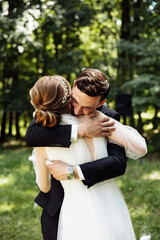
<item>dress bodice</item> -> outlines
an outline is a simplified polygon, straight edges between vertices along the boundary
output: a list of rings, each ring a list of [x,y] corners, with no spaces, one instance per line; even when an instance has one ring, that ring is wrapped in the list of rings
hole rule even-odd
[[[80,138],[71,144],[70,148],[56,147],[45,147],[48,157],[49,160],[62,160],[69,164],[74,165],[82,164],[83,163],[93,161],[92,156],[86,141],[85,138]],[[93,146],[95,154],[95,159],[99,159],[108,156],[106,139],[104,137],[100,137],[98,138],[93,138]],[[59,123],[63,125],[66,124],[72,124],[70,125],[76,124],[79,122],[77,118],[71,115],[67,114],[63,114],[62,116],[61,123]]]

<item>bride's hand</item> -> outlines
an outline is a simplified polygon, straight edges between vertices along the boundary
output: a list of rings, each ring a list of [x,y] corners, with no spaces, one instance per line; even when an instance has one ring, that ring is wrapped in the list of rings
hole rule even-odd
[[[68,168],[68,164],[63,161],[59,160],[55,160],[51,162],[51,161],[46,160],[46,165],[48,169],[52,175],[56,180],[67,180]],[[76,179],[78,179],[79,178],[77,170],[75,167],[76,166],[73,166],[75,177],[76,175]]]
[[[49,163],[48,159],[46,165],[48,169],[52,175],[56,180],[66,180],[67,178],[68,168],[68,164],[64,162],[59,160],[56,160],[52,161],[49,165]]]

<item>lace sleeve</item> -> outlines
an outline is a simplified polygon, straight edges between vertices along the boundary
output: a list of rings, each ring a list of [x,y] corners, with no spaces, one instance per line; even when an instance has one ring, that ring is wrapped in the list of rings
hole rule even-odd
[[[42,147],[37,147],[39,148],[35,148],[32,152],[32,154],[29,158],[30,161],[32,161],[34,169],[36,176],[36,182],[39,187],[41,191],[45,192],[45,193],[49,191],[51,186],[50,187],[51,180],[51,176],[46,166],[46,158],[47,160],[45,149]]]
[[[127,157],[133,159],[137,159],[143,156],[147,153],[147,147],[145,139],[141,136],[137,130],[129,126],[121,124],[121,123],[110,117],[111,120],[115,122],[115,124],[116,130],[112,132],[112,135],[108,137],[109,142],[119,145],[125,148],[126,154]],[[97,116],[98,117],[102,118],[100,117],[104,116],[104,114],[96,110]]]
[[[115,120],[114,119],[115,123],[116,129],[109,138],[109,142],[115,143],[125,147],[126,155],[128,158],[137,159],[143,156],[147,153],[147,147],[145,139],[139,134],[137,130],[129,126],[125,125],[122,124]]]

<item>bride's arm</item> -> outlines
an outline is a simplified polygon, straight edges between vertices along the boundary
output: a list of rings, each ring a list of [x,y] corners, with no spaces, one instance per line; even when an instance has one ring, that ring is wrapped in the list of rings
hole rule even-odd
[[[115,120],[113,118],[113,121],[115,121],[115,125],[116,129],[117,130],[113,131],[111,136],[108,136],[109,140],[109,141],[114,142],[124,147],[125,147],[127,157],[130,157],[134,159],[144,156],[147,152],[147,148],[145,139],[139,134],[137,130],[129,126],[124,125]],[[103,113],[99,112],[98,111],[97,117],[102,117],[103,115]]]
[[[39,187],[41,191],[45,193],[49,192],[49,191],[51,187],[51,180],[50,178],[51,176],[47,167],[46,168],[46,163],[47,157],[46,152],[44,147],[39,147],[35,148],[35,155],[36,171],[36,180]]]

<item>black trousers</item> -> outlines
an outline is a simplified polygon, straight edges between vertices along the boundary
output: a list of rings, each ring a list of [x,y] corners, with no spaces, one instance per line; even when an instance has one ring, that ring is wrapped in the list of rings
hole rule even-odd
[[[42,212],[41,219],[41,224],[43,239],[46,240],[57,240],[57,235],[58,225],[60,209],[59,209],[55,215],[54,216],[50,216],[47,212],[43,210]]]

